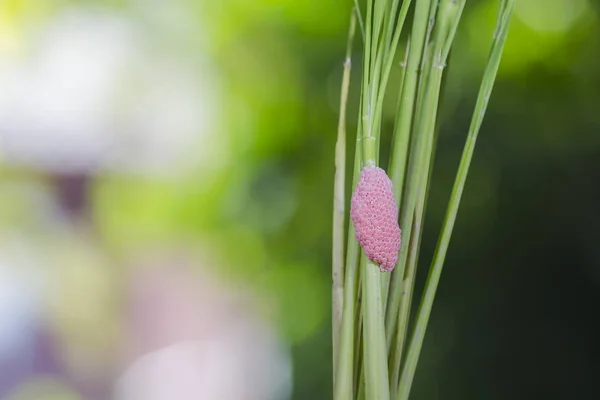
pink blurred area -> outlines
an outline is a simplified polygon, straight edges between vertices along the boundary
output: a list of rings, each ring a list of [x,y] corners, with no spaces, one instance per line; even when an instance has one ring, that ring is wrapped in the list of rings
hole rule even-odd
[[[0,321],[0,388],[6,399],[30,398],[26,393],[31,387],[52,377],[57,393],[72,391],[76,399],[103,399],[112,396],[117,399],[286,399],[291,379],[288,355],[271,326],[257,313],[258,307],[253,306],[256,297],[243,288],[233,290],[210,274],[210,269],[185,259],[184,251],[169,251],[169,256],[162,256],[154,250],[145,255],[122,281],[124,285],[120,290],[115,287],[98,288],[98,282],[89,282],[103,274],[74,272],[72,268],[57,267],[58,275],[41,278],[35,272],[44,265],[26,264],[27,258],[5,247],[2,254],[15,256],[0,263]],[[89,290],[90,298],[55,297],[54,289],[76,284]],[[115,334],[105,327],[104,317],[114,317],[119,331]],[[93,268],[114,268],[98,260],[88,259]],[[104,274],[105,284],[117,284]],[[87,308],[90,313],[99,310],[98,316],[84,314]],[[21,242],[22,250],[27,250],[27,242]],[[82,302],[84,308],[69,303]],[[94,249],[85,257],[94,257]],[[111,296],[121,296],[117,302]]]
[[[175,266],[167,269],[157,266],[140,270],[132,280],[132,294],[126,350],[133,353],[130,359],[134,361],[121,380],[119,399],[194,399],[198,398],[215,399],[273,399],[285,397],[286,388],[289,384],[290,373],[285,354],[279,346],[272,330],[252,310],[252,297],[226,290],[205,272],[195,273],[183,266]]]

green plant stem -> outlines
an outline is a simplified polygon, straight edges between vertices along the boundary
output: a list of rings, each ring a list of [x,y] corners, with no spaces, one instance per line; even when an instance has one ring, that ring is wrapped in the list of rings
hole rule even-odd
[[[355,320],[355,344],[354,348],[355,354],[354,382],[354,389],[357,396],[354,398],[364,398],[363,357],[363,339],[362,322],[363,318],[362,305],[362,295],[360,279],[359,279],[357,290],[356,313],[357,317]],[[365,267],[362,265],[361,270]]]
[[[397,47],[404,25],[409,8],[411,4],[411,0],[403,0],[401,8],[394,28],[393,22],[399,4],[399,0],[393,0],[390,11],[391,18],[387,18],[389,22],[386,42],[390,44],[384,53],[384,65],[381,85],[384,89],[379,92],[376,102],[376,107],[379,112],[375,116],[375,123],[379,125],[381,123],[383,111],[383,102],[385,97],[387,85],[394,62]],[[390,274],[385,274],[382,280],[382,286],[383,294],[382,299],[385,313],[390,278]],[[409,40],[406,47],[404,60],[401,64],[402,70],[400,81],[400,86],[398,92],[401,93],[406,69],[406,64],[410,47]],[[397,204],[400,200],[396,196]]]
[[[395,48],[392,43],[392,38],[395,28],[395,18],[398,8],[399,0],[392,0],[387,3],[386,18],[384,24],[384,31],[385,35],[383,43],[385,44],[383,51],[383,59],[387,60],[391,50],[392,51],[395,52]],[[386,85],[381,85],[384,87]]]
[[[415,121],[413,125],[413,132],[418,132],[417,125],[421,118],[421,111],[423,107],[423,99],[425,91],[425,83],[429,82],[430,66],[433,55],[433,43],[430,41],[435,23],[435,18],[439,0],[431,1],[428,18],[428,25],[421,63],[421,73],[417,88],[417,98],[414,115]]]
[[[363,251],[361,266],[362,273],[363,309],[363,333],[364,337],[363,346],[364,375],[365,379],[365,391],[368,400],[389,400],[389,389],[386,352],[381,293],[381,273],[378,265],[368,259]],[[377,138],[373,136],[362,136],[364,166],[377,166]]]
[[[461,19],[464,8],[466,4],[466,0],[455,0],[455,6],[457,7],[456,11],[457,15],[452,24],[443,50],[442,59],[447,60],[449,56],[450,52],[459,23]]]
[[[401,71],[399,90],[400,94],[402,92],[403,84],[405,79],[407,62],[410,51],[410,37],[406,45],[405,51],[405,55],[404,60],[400,63]],[[384,313],[386,309],[391,274],[385,274],[382,285],[383,289]],[[400,205],[402,191],[394,188],[394,192],[396,203]],[[399,95],[397,107],[398,111],[400,107],[400,101],[401,99]],[[390,165],[389,169],[391,170],[392,166],[390,161]],[[394,125],[398,124],[397,118]],[[397,112],[396,119],[398,115]]]
[[[387,84],[391,71],[392,67],[394,63],[395,53],[411,2],[411,0],[405,0],[402,4],[393,36],[386,55],[384,57],[384,64],[381,85],[382,90],[379,91],[376,101],[376,108],[378,112],[375,116],[375,124],[379,125],[381,122],[383,107],[383,103],[385,96]],[[397,1],[395,1],[395,5],[397,8]],[[407,68],[403,68],[404,72]],[[407,51],[409,47],[407,44]],[[395,15],[395,12],[391,15]]]
[[[398,124],[395,128],[391,159],[390,176],[393,183],[394,195],[398,200],[400,193],[404,185],[404,179],[409,140],[412,122],[417,82],[427,28],[427,21],[431,0],[416,0],[415,13],[410,42],[410,53],[408,58],[405,81],[402,88],[398,120]],[[395,269],[392,273],[385,314],[386,342],[389,349],[393,334],[396,330],[397,314],[400,297],[408,246],[404,245],[400,250],[398,262]],[[402,199],[401,210],[407,207],[413,210],[415,200],[412,191]],[[408,217],[403,219],[401,211],[400,226],[404,237],[410,237],[411,223],[407,224]]]
[[[407,266],[405,269],[405,277],[403,283],[403,289],[398,317],[396,340],[391,349],[390,356],[390,379],[391,391],[395,394],[397,384],[399,377],[405,337],[408,326],[408,322],[416,272],[416,261],[419,251],[422,222],[427,184],[426,179],[422,179],[421,183],[418,190],[417,204],[415,208],[408,253]],[[423,163],[430,166],[430,160],[428,159]],[[428,142],[427,147],[431,153],[431,146]],[[425,171],[422,176],[427,174]]]
[[[389,400],[389,389],[386,351],[383,319],[380,278],[382,274],[380,271],[379,266],[370,260],[367,260],[363,269],[363,299],[364,305],[363,328],[364,334],[363,351],[365,381],[365,389],[366,399],[371,400]],[[366,261],[366,256],[363,252],[363,257]]]
[[[335,371],[334,388],[334,400],[354,400],[354,392],[353,372],[355,368],[354,362],[355,354],[354,348],[355,336],[354,324],[356,319],[356,307],[359,279],[360,247],[356,238],[353,224],[349,223],[348,228],[344,282],[344,296],[338,360]],[[352,190],[354,190],[359,178],[362,163],[363,109],[363,100],[361,95],[359,107],[353,170]]]
[[[436,122],[436,128],[434,132],[433,143],[431,147],[431,154],[429,158],[428,175],[426,179],[426,185],[420,186],[411,235],[404,285],[405,289],[401,301],[398,327],[403,330],[403,334],[406,338],[406,332],[408,328],[407,311],[403,311],[405,306],[410,313],[412,302],[415,279],[413,272],[412,276],[409,271],[415,271],[419,264],[419,260],[424,221],[431,182],[431,179],[436,151],[439,128],[439,123]],[[404,344],[404,339],[398,343],[394,342],[390,352],[397,352],[395,356],[397,361],[391,364],[394,368],[390,378],[390,385],[398,384],[401,357]],[[438,109],[441,109],[441,105],[444,95],[447,78],[446,73],[442,79],[442,88],[440,91]],[[396,398],[396,387],[391,387],[391,392],[395,395],[391,398]],[[404,296],[408,296],[407,302],[403,307]],[[400,317],[404,312],[405,317]]]
[[[356,317],[355,310],[355,306],[357,299],[357,290],[359,278],[360,247],[356,239],[353,225],[350,223],[348,229],[345,275],[344,286],[344,296],[339,350],[334,383],[334,398],[337,400],[352,400],[354,387],[353,381],[354,359],[355,354],[354,351],[355,332],[354,324]],[[361,128],[359,123],[357,133],[352,190],[356,185],[360,173],[362,148],[360,144],[361,132]]]
[[[413,165],[411,158],[407,188],[413,189],[415,198],[414,209],[403,209],[407,213],[412,213],[407,218],[412,223],[414,218],[422,218],[426,190],[430,174],[429,169],[433,152],[433,144],[443,72],[446,61],[443,50],[446,42],[454,39],[450,36],[453,32],[451,27],[456,26],[460,17],[458,4],[451,0],[442,0],[437,16],[436,26],[431,58],[427,64],[429,69],[424,75],[426,81],[421,85],[424,89],[416,123],[415,136],[421,138],[423,147],[415,153],[418,155]],[[412,294],[416,272],[416,258],[418,253],[421,224],[420,219],[416,225],[418,232],[410,236],[409,252],[410,256],[405,268],[405,273],[402,285],[402,293],[399,304],[396,338],[393,348],[390,352],[391,380],[395,383],[398,379],[409,317]],[[435,11],[430,11],[430,17],[435,16]]]
[[[425,288],[420,304],[405,363],[398,386],[398,400],[404,400],[408,399],[428,322],[455,221],[479,130],[481,126],[494,83],[506,38],[508,28],[514,7],[515,0],[502,0],[497,27],[494,37],[494,41],[475,106],[474,112],[448,206],[441,232],[430,269]]]
[[[344,248],[345,214],[346,138],[346,113],[351,71],[351,53],[356,24],[356,14],[353,9],[350,19],[342,84],[340,99],[340,111],[335,152],[334,197],[333,226],[332,283],[332,330],[333,360],[334,382],[338,357],[343,308],[344,276]]]
[[[417,124],[419,128],[416,132],[417,137],[414,142],[415,146],[411,151],[411,159],[414,155],[414,162],[410,162],[407,183],[414,192],[407,207],[403,209],[401,220],[411,224],[411,229],[404,234],[409,236],[409,242],[406,246],[408,254],[416,254],[416,248],[418,232],[412,232],[414,215],[419,207],[417,200],[424,198],[419,196],[421,188],[426,185],[427,169],[431,152],[433,125],[437,111],[437,103],[441,81],[442,70],[432,65],[437,70],[430,73],[431,79],[425,84],[426,90],[423,100],[424,104],[421,114],[424,118]],[[398,379],[403,348],[405,329],[407,323],[411,281],[414,274],[414,265],[407,261],[402,286],[402,292],[399,304],[396,338],[393,349],[390,353],[390,369],[392,373],[390,379],[394,387]]]
[[[370,59],[371,61],[369,81],[369,86],[370,90],[369,97],[369,136],[379,137],[380,125],[374,117],[379,111],[376,104],[376,99],[377,95],[380,90],[381,68],[383,60],[383,55],[386,45],[384,40],[379,40],[381,31],[384,27],[384,23],[388,20],[385,13],[387,0],[375,0],[374,7],[374,20],[373,33],[371,37],[371,55]]]
[[[372,89],[369,84],[370,80],[371,37],[371,26],[372,16],[373,0],[367,0],[367,14],[365,30],[365,38],[363,56],[363,62],[362,81],[361,94],[362,106],[361,113],[362,137],[366,136],[371,137],[371,132],[369,124],[372,106],[369,94]],[[366,159],[362,158],[364,162]]]
[[[368,259],[363,251],[361,266],[362,275],[363,349],[364,377],[366,398],[370,400],[389,400],[389,389],[384,328],[382,311],[381,288],[381,273],[378,265]],[[364,58],[363,85],[363,101],[365,105],[363,112],[363,134],[362,138],[363,158],[363,166],[376,166],[378,159],[379,139],[380,127],[374,123],[374,116],[377,112],[375,100],[379,91],[379,82],[381,71],[383,45],[379,45],[379,38],[383,23],[386,0],[367,0],[366,46]],[[371,26],[371,17],[374,13],[374,26]]]
[[[438,119],[434,133],[433,143],[431,149],[431,154],[429,168],[429,173],[426,181],[425,194],[423,200],[418,200],[418,204],[422,205],[422,211],[421,220],[425,218],[433,170],[436,153],[438,136],[439,136],[440,121]],[[444,57],[447,61],[446,72],[442,79],[442,87],[440,90],[438,110],[442,110],[442,105],[445,95],[447,85],[449,61],[451,52],[444,50]],[[421,247],[421,238],[423,233],[423,229],[420,229],[418,240],[416,256],[414,260],[411,258],[411,254],[409,254],[408,261],[409,263],[414,262],[418,267]],[[456,31],[460,18],[457,18],[449,37],[453,37]],[[466,0],[462,0],[460,7],[459,15],[461,16]],[[415,219],[419,218],[416,212]]]
[[[358,2],[358,0],[354,0],[354,11],[356,12],[360,29],[363,42],[366,40],[365,35],[365,29],[361,11]]]

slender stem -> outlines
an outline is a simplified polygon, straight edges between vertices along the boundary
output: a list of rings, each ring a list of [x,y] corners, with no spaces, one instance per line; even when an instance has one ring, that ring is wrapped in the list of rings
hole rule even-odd
[[[355,337],[354,324],[356,319],[355,306],[357,299],[359,280],[360,247],[356,238],[353,224],[351,222],[348,226],[344,288],[344,297],[339,351],[334,383],[334,400],[353,400],[354,394],[353,372],[355,368],[355,354],[354,347]],[[363,111],[364,105],[361,95],[359,108],[353,170],[352,190],[354,190],[359,178],[362,162]],[[361,94],[364,87],[364,85],[361,89]]]
[[[451,47],[454,41],[454,39],[466,2],[466,0],[455,0],[458,1],[457,10],[457,16],[454,20],[449,32],[448,37],[444,46],[442,57],[444,59],[448,59]]]
[[[431,153],[429,167],[429,173],[426,180],[425,194],[423,199],[416,202],[421,205],[423,210],[421,218],[425,218],[426,211],[431,183],[433,169],[437,146],[437,142],[439,134],[439,119],[436,123],[434,134],[433,143],[431,147]],[[445,95],[447,84],[449,61],[451,53],[445,49],[443,54],[443,58],[446,59],[446,73],[442,78],[442,86],[440,90],[438,105],[438,110],[442,109],[442,105]],[[418,264],[421,247],[420,245],[423,229],[421,229],[419,235],[416,255],[415,260],[411,259],[411,254],[409,254],[408,263],[414,262],[417,266]],[[453,28],[451,29],[449,37],[453,38],[466,0],[459,0],[462,1],[460,6],[459,17],[456,18]],[[419,217],[415,214],[415,220]]]
[[[404,60],[400,63],[401,71],[400,83],[399,87],[399,91],[401,94],[404,81],[406,75],[405,73],[406,71],[407,61],[410,51],[410,37],[407,42],[405,52],[405,56]],[[383,284],[382,284],[384,292],[383,294],[384,306],[384,314],[386,309],[389,289],[390,281],[391,274],[386,274],[383,279]],[[401,190],[394,190],[395,198],[398,205],[401,201]],[[400,106],[400,98],[399,96],[398,101],[397,110]],[[395,124],[396,126],[398,122],[396,118]],[[395,117],[398,118],[398,112]],[[390,169],[392,167],[390,161]]]
[[[384,329],[381,293],[380,271],[379,266],[370,260],[367,260],[363,269],[363,298],[365,310],[363,320],[364,342],[363,346],[365,371],[365,389],[366,399],[371,400],[389,400],[389,389]],[[366,255],[362,255],[366,260]]]
[[[396,340],[393,348],[394,350],[390,355],[390,364],[392,372],[390,380],[396,384],[398,380],[401,362],[402,354],[404,347],[404,340],[407,328],[413,287],[416,270],[416,256],[418,252],[419,240],[424,201],[430,162],[430,158],[432,154],[432,147],[433,135],[429,126],[427,126],[427,130],[421,133],[426,137],[426,142],[424,146],[425,159],[421,160],[417,191],[417,200],[413,211],[414,215],[412,222],[410,241],[408,245],[408,257],[405,270],[405,274],[402,286],[403,289],[399,307],[397,327]],[[435,77],[431,85],[431,92],[435,91],[434,99],[428,101],[437,103],[437,95],[439,92],[441,77]],[[423,111],[434,121],[438,110],[433,110],[426,106]]]
[[[498,27],[494,35],[494,41],[475,106],[474,112],[448,206],[441,232],[430,269],[425,288],[421,301],[406,358],[406,362],[401,375],[398,387],[398,400],[404,400],[408,399],[428,322],[455,221],[479,130],[481,126],[497,73],[507,35],[508,28],[514,7],[515,0],[502,0],[498,23]]]
[[[382,70],[383,56],[388,46],[384,38],[380,39],[382,29],[386,29],[385,25],[389,23],[390,16],[385,13],[388,0],[375,0],[374,9],[374,21],[373,30],[371,38],[371,61],[369,81],[369,85],[370,93],[368,94],[370,110],[368,123],[369,127],[367,136],[374,136],[376,141],[379,139],[381,126],[380,121],[377,117],[381,112],[380,107],[376,100],[380,92],[385,92],[385,85],[380,88],[380,83]],[[378,157],[379,147],[377,142],[376,147],[376,160]]]
[[[358,18],[358,22],[360,29],[363,42],[366,40],[365,37],[365,29],[363,20],[362,16],[358,2],[358,0],[354,0],[354,9],[356,13]]]
[[[356,354],[354,350],[355,335],[354,324],[356,319],[355,306],[357,299],[359,280],[360,247],[355,236],[354,226],[350,223],[348,229],[345,276],[344,287],[344,295],[341,333],[337,367],[334,383],[334,399],[339,400],[353,400],[354,385],[353,381],[354,359]],[[360,175],[362,160],[362,149],[361,145],[362,131],[362,126],[360,122],[362,118],[362,111],[359,112],[354,160],[352,190],[354,190]],[[359,106],[359,110],[362,110],[362,100]]]
[[[411,194],[410,205],[405,210],[406,223],[411,223],[411,230],[404,233],[409,236],[411,242],[407,245],[408,253],[415,254],[418,232],[412,232],[413,218],[418,208],[417,201],[421,187],[426,184],[427,168],[431,151],[432,136],[430,132],[431,121],[435,120],[437,109],[431,105],[437,105],[437,97],[439,93],[441,78],[441,69],[438,73],[431,73],[431,80],[426,84],[427,90],[424,99],[424,106],[422,112],[425,119],[421,125],[423,130],[418,133],[420,140],[416,140],[415,150],[410,152],[416,155],[414,165],[409,165],[409,174],[408,181],[415,192]],[[397,382],[399,374],[404,338],[408,316],[408,308],[410,293],[410,286],[414,273],[414,265],[407,261],[399,306],[395,346],[390,355],[390,364],[392,372],[391,381]]]
[[[358,279],[357,291],[356,314],[357,318],[355,318],[355,345],[354,349],[356,357],[355,359],[354,378],[354,388],[356,396],[355,398],[359,399],[364,398],[364,381],[363,358],[363,327],[362,323],[363,317],[361,282]],[[364,267],[361,263],[361,271]],[[361,262],[363,262],[361,258]]]
[[[405,81],[407,63],[410,52],[410,36],[406,44],[405,52],[405,56],[402,62],[400,63],[401,73],[399,88],[399,93],[401,93],[403,89],[404,79]],[[401,98],[399,95],[397,103],[397,110],[401,109],[400,108],[400,102]],[[399,121],[395,120],[395,125],[397,125]]]
[[[398,199],[403,186],[409,139],[412,122],[419,65],[421,61],[427,26],[427,21],[431,0],[417,0],[415,8],[415,13],[410,43],[411,51],[408,58],[405,81],[402,88],[400,108],[398,118],[398,124],[395,128],[391,159],[390,176],[393,183],[394,195]],[[392,336],[396,329],[397,315],[398,306],[400,299],[402,281],[408,246],[404,245],[400,248],[399,260],[395,269],[392,273],[389,293],[387,301],[385,325],[386,329],[386,341],[388,348],[391,342]],[[400,226],[404,237],[410,237],[410,226],[406,221],[401,220]],[[404,198],[403,203],[407,200],[409,208],[414,208],[413,200]],[[405,208],[404,203],[401,208]]]
[[[385,46],[383,50],[383,59],[387,60],[391,50],[395,52],[395,47],[392,43],[392,36],[395,28],[399,24],[394,24],[399,3],[399,0],[391,0],[391,2],[388,2],[388,7],[386,11],[386,18],[384,24],[384,28],[385,38],[383,42]],[[382,86],[385,87],[385,85]]]
[[[437,122],[430,153],[428,171],[425,185],[419,187],[419,195],[415,212],[409,247],[409,251],[405,276],[403,296],[400,305],[398,328],[403,330],[403,336],[405,339],[408,326],[408,317],[411,309],[415,279],[414,274],[418,265],[423,231],[423,227],[435,157],[439,130],[439,125]],[[404,339],[393,343],[390,353],[395,352],[396,361],[392,361],[393,372],[390,376],[390,385],[398,383],[399,374],[401,363],[401,358],[404,345]],[[441,109],[441,105],[444,95],[447,78],[447,73],[442,79],[442,86],[440,93],[438,105],[438,109]],[[393,399],[396,397],[396,387],[391,387],[390,391],[394,393]]]
[[[353,388],[354,350],[354,332],[355,308],[354,301],[356,297],[356,286],[358,279],[358,265],[360,258],[360,250],[358,245],[352,245],[349,249],[349,261],[347,265],[344,295],[344,305],[342,317],[342,324],[340,336],[340,343],[336,373],[335,383],[335,399],[352,399]],[[354,229],[350,229],[349,235],[354,235]]]
[[[458,5],[451,0],[442,0],[437,16],[435,35],[433,42],[433,49],[428,69],[424,76],[428,79],[422,84],[424,91],[416,125],[415,136],[421,139],[423,147],[416,153],[418,156],[413,167],[412,161],[409,165],[409,177],[407,183],[408,189],[413,190],[411,194],[415,200],[413,209],[403,208],[411,224],[415,216],[421,218],[424,205],[425,194],[433,150],[433,142],[443,71],[446,61],[443,50],[445,43],[453,38],[448,38],[450,30],[460,16],[458,12]],[[390,363],[392,371],[392,380],[396,382],[399,374],[412,297],[412,292],[416,271],[416,263],[421,225],[421,221],[416,225],[420,232],[412,234],[409,249],[411,256],[406,265],[399,306],[396,339],[394,349],[390,354]],[[434,16],[436,12],[432,11],[429,15]]]
[[[428,24],[424,49],[420,67],[421,74],[419,78],[417,89],[417,98],[414,115],[415,121],[413,128],[413,132],[419,132],[419,128],[418,124],[421,120],[422,117],[423,99],[425,91],[425,84],[429,82],[430,68],[433,56],[434,48],[433,44],[430,40],[435,23],[436,12],[438,7],[439,0],[433,0],[430,5],[428,20]]]
[[[402,352],[402,345],[395,340],[390,350],[391,358],[389,362],[390,368],[390,388],[391,398],[394,399],[398,396],[396,395],[400,369],[400,364]],[[418,241],[421,231],[422,213],[415,212],[415,217],[413,221],[413,226],[409,246],[409,253],[408,260],[409,266],[411,261],[418,252]],[[404,280],[405,289],[411,282],[407,279]],[[398,329],[405,329],[401,322],[399,322]],[[406,296],[404,292],[402,296]]]
[[[387,19],[390,21],[386,39],[388,43],[393,30],[393,36],[389,45],[384,54],[384,63],[381,87],[383,88],[378,94],[376,102],[376,108],[378,112],[375,116],[375,124],[380,126],[383,110],[383,102],[385,97],[387,85],[392,68],[394,64],[395,55],[398,44],[404,25],[409,8],[411,4],[411,0],[404,0],[402,4],[396,24],[395,30],[392,23],[398,6],[398,0],[393,0],[390,12],[391,18]],[[405,57],[401,65],[401,73],[399,91],[401,94],[406,72],[406,68],[410,47],[410,36],[405,51]],[[390,274],[385,274],[382,279],[382,285],[383,295],[382,297],[384,312],[387,305],[387,300],[390,278]],[[402,191],[399,187],[394,193],[397,204],[399,204]],[[397,108],[399,109],[400,105],[400,95]],[[388,169],[392,168],[391,161]],[[399,122],[396,118],[395,125]]]
[[[363,251],[361,265],[362,275],[363,333],[364,337],[363,346],[363,354],[366,398],[370,400],[389,400],[389,389],[381,294],[381,273],[378,265],[368,259]],[[379,90],[379,83],[383,46],[378,46],[380,33],[384,18],[385,0],[368,0],[367,5],[367,14],[366,45],[370,48],[365,50],[364,62],[365,68],[369,68],[368,73],[363,73],[363,88],[368,90],[362,95],[367,108],[363,112],[363,134],[362,138],[363,160],[363,166],[377,166],[380,126],[375,126],[373,117],[378,111],[374,109],[376,96]],[[371,16],[374,12],[374,26],[371,28]]]
[[[376,118],[382,111],[376,101],[379,91],[380,93],[379,87],[381,76],[381,72],[382,56],[380,51],[375,58],[376,58],[375,64],[373,66],[373,78],[370,85],[371,89],[370,98],[370,103],[373,107],[370,116],[369,124],[370,128],[371,136],[375,137],[377,141],[379,139],[381,127],[380,118]],[[378,158],[379,146],[377,142],[376,147],[376,161]],[[381,91],[386,91],[382,87]]]
[[[356,24],[356,14],[354,9],[351,14],[348,35],[340,100],[340,111],[335,152],[334,199],[333,223],[332,286],[332,330],[333,360],[334,382],[337,368],[340,335],[343,307],[344,263],[345,202],[346,150],[346,113],[351,71],[351,53]]]
[[[361,265],[362,274],[363,307],[363,333],[364,337],[363,352],[365,383],[365,391],[368,400],[389,400],[389,389],[385,340],[381,292],[381,273],[378,265],[368,259],[363,251],[362,257],[364,261]],[[362,136],[364,166],[376,166],[377,152],[377,138],[373,136]]]
[[[372,106],[369,96],[371,88],[369,84],[370,82],[370,68],[371,46],[371,26],[372,16],[373,0],[367,0],[367,15],[365,31],[365,39],[363,57],[362,86],[361,92],[362,104],[362,119],[361,123],[362,127],[362,136],[371,136],[369,124]]]
[[[376,125],[380,124],[383,107],[383,103],[386,91],[387,84],[394,61],[395,53],[408,11],[411,1],[412,0],[405,0],[402,5],[392,40],[386,55],[384,57],[384,64],[381,85],[383,89],[379,91],[376,102],[376,108],[379,112],[375,115],[375,123]],[[407,56],[408,54],[408,47],[407,45]]]

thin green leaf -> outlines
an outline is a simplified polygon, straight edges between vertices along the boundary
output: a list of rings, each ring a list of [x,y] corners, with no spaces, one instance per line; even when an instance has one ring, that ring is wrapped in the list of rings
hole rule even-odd
[[[398,388],[398,400],[404,400],[408,399],[428,322],[455,221],[479,130],[481,126],[497,73],[506,39],[508,27],[514,8],[515,0],[503,0],[499,15],[497,29],[494,35],[494,41],[489,59],[484,74],[466,141],[443,224],[419,308],[415,325],[407,353],[405,366],[402,371]]]
[[[361,11],[358,2],[358,0],[354,0],[354,9],[356,12],[360,29],[363,42],[363,44],[366,39],[365,38],[365,27]]]
[[[432,57],[428,65],[428,70],[425,76],[427,80],[423,85],[424,90],[416,124],[415,136],[423,138],[424,146],[415,163],[414,172],[410,174],[407,183],[407,188],[414,190],[416,194],[415,209],[402,209],[407,213],[412,213],[408,217],[411,222],[415,218],[422,218],[425,195],[433,151],[433,145],[443,72],[446,62],[444,47],[447,42],[452,42],[455,29],[452,28],[457,25],[461,15],[459,4],[452,0],[443,0],[437,13],[432,51]],[[416,256],[418,252],[420,232],[410,235],[409,257],[406,265],[398,314],[398,325],[394,350],[391,354],[390,363],[393,374],[391,379],[397,382],[409,317],[413,286],[416,273]],[[421,231],[421,220],[416,226]],[[408,172],[413,172],[410,163]],[[433,10],[430,15],[436,15]]]
[[[408,59],[405,78],[402,88],[397,124],[395,128],[391,159],[391,165],[388,172],[393,183],[394,196],[399,201],[404,183],[404,179],[409,140],[412,123],[419,66],[421,61],[427,27],[427,22],[431,0],[421,0],[416,3],[414,19],[410,42],[410,53]],[[400,250],[399,259],[395,269],[392,273],[389,293],[387,298],[385,315],[386,341],[388,348],[396,328],[398,304],[400,300],[402,279],[404,275],[404,269],[407,253],[407,246],[403,245]],[[400,226],[404,237],[410,237],[410,227],[401,221]],[[401,200],[404,208],[405,197]],[[410,208],[414,208],[413,204]]]
[[[340,111],[335,152],[334,199],[333,223],[332,278],[332,333],[333,355],[333,366],[334,376],[337,369],[341,324],[342,324],[344,281],[344,242],[345,220],[345,198],[346,154],[346,113],[351,71],[351,53],[356,24],[356,12],[352,10],[349,27],[340,100]]]

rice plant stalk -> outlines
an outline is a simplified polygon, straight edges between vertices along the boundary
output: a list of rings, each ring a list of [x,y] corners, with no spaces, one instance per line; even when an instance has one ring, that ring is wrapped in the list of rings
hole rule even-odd
[[[376,109],[378,112],[375,116],[375,123],[380,125],[382,114],[384,97],[386,93],[387,83],[393,66],[395,54],[402,31],[411,2],[411,0],[404,0],[401,7],[393,35],[389,45],[389,49],[384,56],[384,62],[381,86],[382,90],[379,91],[376,102]],[[397,0],[394,0],[395,3],[392,7],[391,16],[395,16],[395,11],[397,7]],[[406,69],[406,61],[405,59],[402,75],[401,82],[403,82]],[[389,17],[387,21],[393,21],[393,17]],[[407,44],[407,48],[406,57],[408,54],[409,44]],[[399,197],[395,198],[399,201]],[[400,86],[400,93],[402,89]]]
[[[363,74],[361,88],[360,120],[358,125],[357,140],[354,168],[354,187],[362,165],[376,165],[378,154],[378,130],[374,128],[372,118],[373,98],[377,89],[373,77],[373,71],[376,67],[376,57],[378,38],[384,15],[382,4],[374,4],[372,0],[368,0],[364,30]],[[337,366],[334,393],[336,399],[354,399],[352,377],[354,373],[354,332],[356,293],[358,277],[357,270],[360,254],[360,250],[354,235],[354,228],[350,223],[348,241],[348,254],[346,262],[344,297],[341,339],[339,354],[340,359]],[[368,311],[364,313],[364,318],[377,318],[377,313],[373,306],[374,302],[378,302],[377,293],[373,291],[373,279],[364,277],[367,270],[366,257],[360,264],[360,268],[363,272],[363,297],[368,298],[367,305]],[[370,327],[365,334],[365,341],[369,340],[368,348],[377,348],[377,327],[371,323]],[[376,377],[381,367],[380,363],[369,361],[369,377]],[[370,388],[374,398],[388,399],[385,395],[379,397],[380,389],[384,385],[372,384]],[[375,27],[373,27],[373,15],[375,11]],[[371,284],[369,289],[366,284],[367,279]]]
[[[427,27],[427,21],[431,0],[416,0],[413,26],[410,38],[410,52],[407,63],[406,71],[401,93],[400,104],[393,140],[390,167],[388,173],[393,183],[395,199],[399,200],[404,186],[404,179],[410,133],[414,108],[419,66],[421,61]],[[401,248],[397,265],[391,276],[390,285],[387,298],[385,316],[386,343],[388,348],[391,342],[392,336],[396,329],[396,323],[397,311],[400,298],[402,280],[407,253],[405,244]],[[407,217],[403,218],[401,210],[400,226],[404,238],[410,237],[410,226],[407,226]],[[411,193],[402,197],[401,209],[405,209],[405,202],[411,208],[410,203],[415,203]]]
[[[361,266],[363,318],[363,349],[364,383],[366,398],[370,400],[389,400],[389,393],[387,355],[385,337],[381,280],[382,274],[378,265],[367,257],[363,250]],[[367,7],[366,32],[363,78],[363,124],[362,131],[363,167],[369,167],[378,165],[380,122],[375,117],[380,111],[377,107],[377,96],[386,87],[380,87],[381,71],[383,60],[383,54],[389,45],[385,40],[386,35],[381,33],[385,19],[394,17],[383,13],[387,8],[388,0],[367,0]]]
[[[412,232],[408,246],[409,256],[402,285],[402,294],[399,307],[396,337],[393,349],[390,353],[391,379],[394,386],[398,379],[409,315],[416,269],[416,256],[418,251],[422,217],[426,190],[430,173],[431,158],[433,153],[434,134],[443,74],[447,59],[447,54],[444,50],[446,43],[451,43],[464,7],[464,1],[450,0],[442,0],[439,7],[433,43],[432,57],[428,64],[428,72],[423,76],[427,79],[422,86],[424,90],[415,126],[415,135],[424,137],[424,147],[414,174],[408,178],[415,179],[416,199],[413,219],[419,219],[415,225],[418,232]],[[390,390],[395,391],[395,387]]]
[[[358,0],[353,0],[354,4],[353,12],[355,12],[357,16],[359,27],[360,27],[361,35],[364,44],[365,38],[365,29],[362,15],[358,2]]]
[[[479,130],[481,126],[497,73],[507,35],[507,31],[514,8],[515,0],[502,0],[492,48],[483,77],[463,152],[445,216],[422,298],[406,356],[406,361],[402,369],[398,389],[398,400],[404,400],[408,399],[428,322],[447,251],[468,172]]]
[[[501,0],[501,7],[492,50],[486,69],[451,197],[404,363],[402,358],[411,305],[415,273],[420,247],[421,230],[431,171],[437,114],[444,68],[464,5],[466,0],[416,0],[413,28],[407,44],[407,57],[401,85],[389,170],[395,198],[400,208],[400,223],[404,239],[396,268],[388,285],[389,275],[381,273],[378,265],[361,252],[355,234],[353,224],[349,224],[345,269],[343,238],[345,203],[344,194],[345,166],[345,114],[350,72],[349,56],[357,15],[364,42],[363,67],[353,182],[354,189],[362,167],[378,165],[382,111],[387,84],[401,32],[411,1],[403,1],[396,20],[400,0],[366,0],[366,19],[362,21],[356,0],[356,8],[351,19],[340,103],[340,117],[336,147],[336,172],[334,189],[333,322],[335,399],[353,400],[356,394],[370,400],[400,399],[408,399],[424,335],[478,132],[497,71],[509,21],[515,0]],[[429,43],[431,32],[435,33],[433,41]]]
[[[332,287],[332,333],[333,355],[333,366],[334,376],[337,369],[337,362],[339,351],[340,332],[342,321],[344,287],[344,251],[345,215],[346,139],[346,113],[351,71],[351,53],[356,24],[356,14],[354,9],[351,14],[347,43],[340,99],[340,111],[336,144],[335,149],[334,201],[333,222]]]

